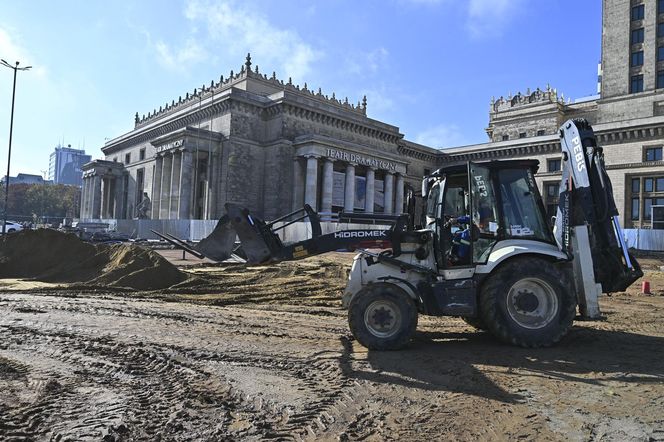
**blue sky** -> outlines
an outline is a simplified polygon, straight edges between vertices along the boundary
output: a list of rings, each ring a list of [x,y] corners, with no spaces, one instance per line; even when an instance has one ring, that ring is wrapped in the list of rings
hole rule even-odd
[[[104,141],[131,130],[135,112],[144,114],[240,67],[248,51],[263,73],[276,71],[278,77],[311,87],[355,103],[367,94],[369,117],[398,126],[407,139],[437,148],[485,142],[490,98],[550,85],[571,99],[594,95],[601,42],[601,0],[329,0],[325,1],[201,0],[30,1],[0,0],[0,58],[34,67],[31,71],[18,73],[11,173],[40,173],[48,168],[48,155],[59,142],[82,148],[99,159]],[[12,70],[3,67],[0,71],[0,177],[6,170],[12,79]]]

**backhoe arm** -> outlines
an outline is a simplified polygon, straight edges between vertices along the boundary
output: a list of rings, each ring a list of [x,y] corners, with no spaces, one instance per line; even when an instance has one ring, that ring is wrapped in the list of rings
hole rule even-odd
[[[606,171],[602,147],[597,146],[596,138],[592,128],[586,120],[569,120],[562,125],[560,131],[562,158],[562,178],[559,190],[559,204],[556,217],[554,233],[559,248],[571,258],[576,254],[571,240],[575,228],[586,226],[588,231],[588,241],[595,283],[601,284],[603,293],[622,291],[643,275],[637,262],[630,254],[625,243],[619,221],[611,183]]]

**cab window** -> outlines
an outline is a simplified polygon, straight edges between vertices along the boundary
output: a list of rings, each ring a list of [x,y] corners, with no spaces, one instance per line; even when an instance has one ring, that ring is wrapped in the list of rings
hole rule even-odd
[[[533,177],[531,171],[519,169],[507,169],[498,171],[498,178],[503,206],[503,222],[506,238],[532,239],[552,242],[551,232],[544,218],[541,203],[541,199]]]

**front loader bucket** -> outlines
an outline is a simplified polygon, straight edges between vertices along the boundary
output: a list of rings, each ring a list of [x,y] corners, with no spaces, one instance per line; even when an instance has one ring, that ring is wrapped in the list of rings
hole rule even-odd
[[[228,219],[239,239],[243,250],[246,255],[247,262],[252,263],[261,263],[277,257],[275,256],[283,247],[278,236],[272,232],[265,222],[257,218],[252,217],[247,209],[234,204],[226,203],[226,210]]]
[[[209,258],[216,261],[220,262],[230,258],[234,250],[236,234],[228,215],[224,215],[219,221],[212,232],[205,238],[198,242],[194,249]]]

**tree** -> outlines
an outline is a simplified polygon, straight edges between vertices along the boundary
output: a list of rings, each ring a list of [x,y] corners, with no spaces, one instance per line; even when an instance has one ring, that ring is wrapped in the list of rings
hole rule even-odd
[[[8,211],[8,218],[19,220],[32,220],[33,214],[40,218],[51,218],[78,217],[79,211],[81,189],[75,186],[60,185],[30,184],[10,184],[9,192]],[[0,207],[0,213],[5,207]],[[0,204],[4,206],[4,199]],[[4,187],[2,191],[4,194]]]

